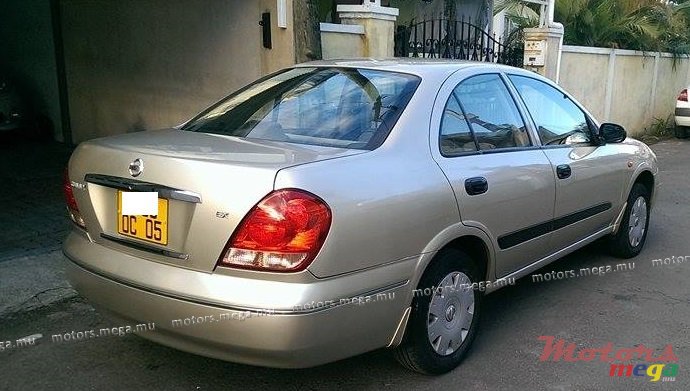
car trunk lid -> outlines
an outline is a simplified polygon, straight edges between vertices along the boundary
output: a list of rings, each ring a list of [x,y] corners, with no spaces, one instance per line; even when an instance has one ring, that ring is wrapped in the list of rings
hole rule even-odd
[[[229,237],[250,209],[274,188],[275,175],[279,170],[287,167],[360,153],[365,151],[246,139],[171,129],[136,133],[84,142],[76,149],[70,162],[69,174],[80,211],[84,218],[89,235],[94,242],[152,261],[172,264],[189,269],[211,272]],[[157,191],[159,197],[160,215],[143,220],[151,220],[151,225],[140,226],[138,238],[122,233],[128,219],[120,211],[119,191]],[[142,172],[134,178],[130,171],[130,164],[138,159],[141,163]],[[165,232],[160,231],[167,231],[167,241],[160,240]],[[149,240],[141,236],[150,234]]]

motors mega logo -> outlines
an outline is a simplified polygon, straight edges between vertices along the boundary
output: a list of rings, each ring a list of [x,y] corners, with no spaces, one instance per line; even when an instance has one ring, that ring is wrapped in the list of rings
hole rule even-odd
[[[544,349],[540,357],[540,361],[548,361],[550,357],[553,362],[562,360],[566,362],[585,361],[593,361],[599,356],[599,361],[609,363],[609,377],[628,377],[649,377],[651,382],[664,381],[675,381],[679,368],[678,364],[669,362],[677,362],[678,358],[674,353],[671,345],[666,345],[658,357],[654,357],[655,351],[641,344],[633,348],[613,349],[613,343],[609,342],[601,348],[579,349],[576,353],[576,343],[566,344],[566,340],[558,339],[554,344],[555,336],[541,336],[537,339],[545,342]],[[628,363],[635,358],[648,362],[635,364]]]

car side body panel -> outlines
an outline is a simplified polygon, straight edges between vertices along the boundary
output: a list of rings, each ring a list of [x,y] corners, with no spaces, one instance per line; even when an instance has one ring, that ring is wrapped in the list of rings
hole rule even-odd
[[[429,157],[427,151],[420,151],[421,156],[397,156],[384,149],[348,158],[309,164],[281,170],[276,177],[275,189],[288,188],[300,188],[316,194],[329,205],[332,213],[332,225],[326,241],[308,270],[320,278],[353,272],[400,260],[407,257],[420,255],[438,233],[459,221],[458,208],[447,180]],[[378,284],[372,281],[372,287]]]
[[[621,196],[622,202],[624,203],[633,186],[640,178],[643,173],[647,173],[651,174],[654,181],[653,186],[650,190],[651,191],[649,208],[654,209],[657,192],[661,185],[658,181],[659,168],[656,156],[652,150],[645,144],[640,141],[629,138],[619,145],[622,147],[625,146],[625,150],[628,155],[628,161],[633,164],[629,171],[630,174],[626,177]]]
[[[532,238],[518,237],[522,231],[549,221],[553,218],[554,184],[552,168],[548,160],[540,149],[531,150],[448,158],[441,158],[438,163],[442,167],[453,187],[462,218],[463,224],[482,229],[492,238],[492,244],[496,249],[495,260],[497,277],[503,276],[551,253],[549,246],[550,232]],[[469,195],[465,188],[465,180],[475,177],[483,177],[487,179],[489,188],[486,193],[479,195]],[[519,166],[513,163],[521,161]]]
[[[554,218],[560,228],[556,229],[551,239],[551,248],[558,250],[610,225],[617,215],[621,202],[620,196],[624,183],[624,175],[629,175],[625,158],[615,152],[618,148],[612,144],[603,146],[567,146],[563,148],[545,148],[544,152],[555,167],[564,163],[570,166],[572,173],[570,177],[562,179],[557,178],[556,185],[556,200],[554,212]]]

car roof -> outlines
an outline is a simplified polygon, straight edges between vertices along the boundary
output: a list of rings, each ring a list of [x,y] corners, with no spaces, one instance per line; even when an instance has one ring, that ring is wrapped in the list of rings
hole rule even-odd
[[[338,67],[359,68],[374,69],[407,73],[417,75],[421,77],[434,75],[445,74],[449,75],[459,70],[466,68],[486,67],[495,70],[497,66],[503,67],[514,70],[519,68],[509,67],[489,62],[480,62],[461,60],[437,59],[413,58],[375,59],[367,58],[362,59],[322,60],[298,64],[297,67],[309,67],[313,66],[322,67]]]

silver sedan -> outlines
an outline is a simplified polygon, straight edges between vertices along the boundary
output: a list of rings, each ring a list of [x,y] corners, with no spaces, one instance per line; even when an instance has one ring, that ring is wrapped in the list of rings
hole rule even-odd
[[[600,124],[575,99],[549,80],[520,69],[485,63],[363,60],[307,63],[270,75],[234,93],[177,128],[107,137],[82,143],[72,155],[63,185],[74,228],[63,244],[71,283],[88,301],[124,324],[154,322],[157,330],[141,336],[175,348],[215,358],[262,366],[296,368],[314,366],[381,348],[391,348],[403,366],[425,373],[444,373],[459,365],[476,335],[484,296],[599,238],[605,238],[614,256],[635,257],[644,247],[658,171],[655,155],[646,145],[626,136],[624,128],[614,124]]]

